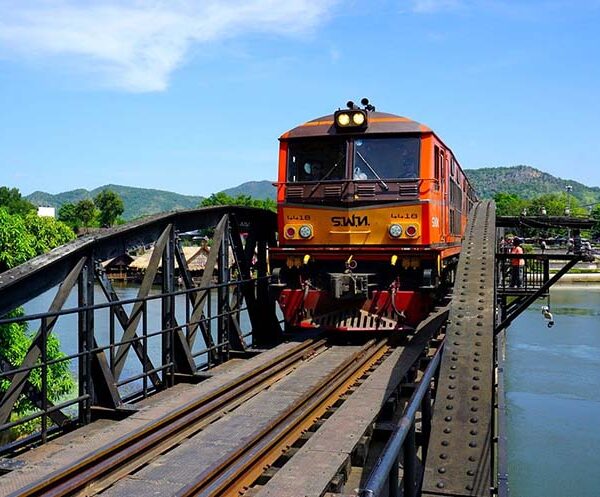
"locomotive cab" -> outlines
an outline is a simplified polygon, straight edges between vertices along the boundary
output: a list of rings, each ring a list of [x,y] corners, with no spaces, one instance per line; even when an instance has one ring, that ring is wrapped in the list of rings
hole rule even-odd
[[[288,326],[315,327],[337,330],[400,329],[414,325],[423,318],[435,300],[442,281],[448,275],[460,249],[460,240],[472,196],[464,193],[471,188],[451,153],[428,127],[403,117],[379,112],[363,98],[363,109],[349,102],[347,108],[306,123],[287,132],[280,139],[278,190],[279,247],[271,251],[270,257],[280,279],[279,288],[283,288],[279,299]]]

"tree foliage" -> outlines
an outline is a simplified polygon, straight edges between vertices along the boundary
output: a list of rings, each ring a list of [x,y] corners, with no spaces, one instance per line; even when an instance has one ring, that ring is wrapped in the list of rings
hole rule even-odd
[[[99,211],[98,219],[101,227],[110,227],[114,225],[117,220],[124,212],[124,204],[122,198],[116,193],[110,190],[102,190],[94,199],[94,203]]]
[[[33,213],[23,216],[16,214],[9,214],[4,208],[0,208],[0,272],[19,265],[36,256],[46,252],[73,239],[75,234],[65,224],[48,217],[40,217]]]
[[[202,200],[199,206],[203,207],[223,205],[231,205],[253,207],[276,211],[276,202],[271,199],[260,199],[254,198],[248,195],[241,194],[233,197],[223,192],[219,192],[211,195],[211,196]]]
[[[15,213],[11,214],[6,208],[0,208],[0,272],[9,269],[25,262],[35,256],[46,252],[59,245],[66,243],[75,237],[73,231],[64,223],[48,217],[39,217],[33,211],[23,215]],[[15,367],[19,367],[32,343],[32,335],[26,323],[12,323],[0,326],[0,357]],[[55,402],[67,394],[73,391],[75,384],[69,369],[69,365],[67,361],[51,364],[48,368],[48,393],[50,401]],[[65,356],[60,350],[60,343],[57,337],[49,335],[47,345],[47,356],[49,360],[56,360]],[[22,395],[13,408],[13,416],[18,418],[32,411],[35,407]],[[29,381],[36,387],[41,388],[41,371],[37,369],[30,374]],[[24,312],[22,308],[17,308],[4,317],[13,318],[22,316]],[[14,429],[16,435],[32,428],[32,422]],[[0,397],[4,394],[10,383],[4,378],[0,383]]]
[[[81,221],[78,216],[76,206],[74,203],[65,203],[59,208],[58,215],[58,219],[62,222],[66,224],[70,227],[76,232],[81,226]]]
[[[1,272],[25,262],[36,255],[33,237],[27,229],[25,220],[21,215],[11,214],[4,208],[0,208],[0,272]]]
[[[595,239],[596,239],[600,238],[600,204],[594,206],[591,212],[590,218],[591,216],[595,221],[595,223],[591,231],[591,236]]]
[[[36,255],[42,254],[56,247],[64,244],[75,238],[73,231],[65,224],[50,217],[41,217],[32,213],[25,216],[25,223],[27,231],[33,238],[33,247]]]
[[[526,201],[515,194],[501,192],[494,195],[494,200],[496,204],[496,214],[499,216],[517,216],[521,214],[527,203]]]
[[[88,227],[92,226],[97,216],[97,212],[96,207],[93,201],[89,199],[83,199],[75,204],[75,212],[77,219],[81,222],[80,226]]]
[[[5,209],[10,214],[18,214],[23,215],[36,210],[36,207],[30,202],[23,198],[17,188],[9,188],[3,185],[0,189],[0,207]]]
[[[0,354],[4,360],[9,362],[12,366],[17,367],[22,363],[31,345],[33,336],[26,323],[13,323],[0,326]],[[59,401],[74,390],[75,383],[69,369],[69,361],[61,361],[49,365],[47,379],[49,400],[54,403]],[[38,409],[27,397],[21,395],[13,407],[13,417],[19,418]],[[47,356],[50,361],[60,359],[66,356],[61,350],[59,338],[50,333],[47,340]],[[40,368],[35,368],[30,374],[28,380],[35,387],[41,391],[42,385],[42,377]],[[22,308],[17,308],[9,313],[5,318],[17,318],[23,316],[24,312]],[[6,392],[10,384],[9,379],[0,379],[0,396]],[[34,426],[29,423],[16,429],[15,434],[18,435],[31,430]]]
[[[89,199],[84,199],[80,200],[76,203],[66,203],[62,205],[58,212],[58,219],[69,226],[76,232],[83,227],[110,227],[119,222],[123,222],[120,217],[124,211],[124,203],[121,197],[113,191],[105,189],[98,194],[93,200]]]

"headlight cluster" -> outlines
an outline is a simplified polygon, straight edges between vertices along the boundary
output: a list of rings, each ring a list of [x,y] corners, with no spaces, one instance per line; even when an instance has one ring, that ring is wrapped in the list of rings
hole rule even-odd
[[[340,130],[348,129],[349,130],[363,129],[367,127],[367,115],[365,110],[343,110],[335,112],[334,116],[335,126]]]
[[[313,237],[313,226],[306,224],[304,225],[286,225],[284,228],[284,235],[286,239],[302,239],[307,240]]]
[[[395,223],[394,223],[389,226],[388,231],[389,236],[394,239],[399,239],[404,233],[404,236],[410,238],[414,238],[418,236],[419,232],[418,226],[414,224],[406,225],[405,226]]]

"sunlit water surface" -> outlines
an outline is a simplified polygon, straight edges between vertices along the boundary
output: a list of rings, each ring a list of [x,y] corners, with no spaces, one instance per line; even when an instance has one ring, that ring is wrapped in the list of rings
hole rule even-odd
[[[541,302],[534,305],[514,322],[508,331],[507,347],[506,382],[508,410],[509,472],[511,497],[600,497],[600,288],[587,287],[569,288],[559,287],[551,293],[551,306],[556,322],[553,328],[547,328],[541,314]]]

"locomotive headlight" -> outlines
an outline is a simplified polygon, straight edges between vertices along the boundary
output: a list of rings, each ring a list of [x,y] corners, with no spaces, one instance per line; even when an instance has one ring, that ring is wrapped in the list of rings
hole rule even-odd
[[[348,110],[339,110],[334,113],[334,122],[338,131],[345,132],[351,132],[364,131],[368,125],[368,116],[366,110],[353,108]]]
[[[347,113],[341,113],[337,115],[337,124],[340,126],[348,126],[350,123],[350,115]]]
[[[354,113],[352,116],[352,120],[355,125],[360,126],[365,123],[365,115],[362,113]]]
[[[304,239],[307,239],[312,237],[313,233],[312,227],[308,225],[304,225],[300,227],[299,232],[300,237]]]
[[[391,224],[389,228],[389,235],[393,238],[397,238],[401,236],[403,231],[401,225],[397,224]]]

